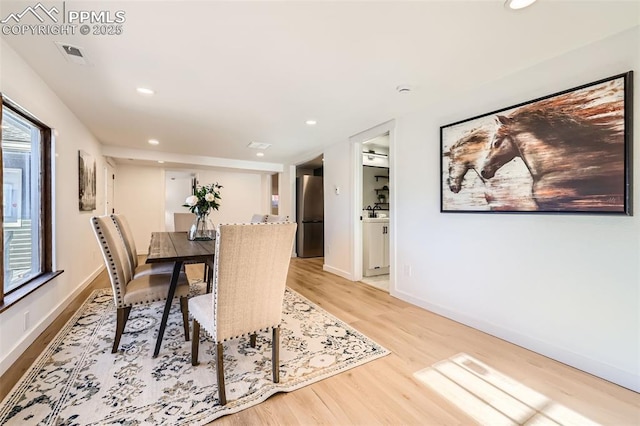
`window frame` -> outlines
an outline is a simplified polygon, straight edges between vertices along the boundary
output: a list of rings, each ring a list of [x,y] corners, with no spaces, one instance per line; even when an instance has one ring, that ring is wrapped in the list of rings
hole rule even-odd
[[[41,273],[27,281],[18,287],[5,294],[4,285],[4,252],[0,259],[0,313],[21,299],[42,286],[63,272],[62,270],[53,271],[53,213],[52,190],[53,168],[52,159],[53,129],[45,124],[33,115],[0,92],[0,122],[1,124],[5,107],[13,113],[26,120],[39,129],[41,138],[40,149],[39,174],[38,186],[40,190],[40,208],[38,225],[41,241],[40,269]],[[4,229],[4,207],[0,203],[0,228]],[[3,168],[0,168],[0,197],[2,197],[3,185]],[[0,244],[4,248],[4,232],[0,232]],[[3,163],[2,150],[0,146],[0,167]],[[2,130],[0,126],[0,142],[2,139]]]

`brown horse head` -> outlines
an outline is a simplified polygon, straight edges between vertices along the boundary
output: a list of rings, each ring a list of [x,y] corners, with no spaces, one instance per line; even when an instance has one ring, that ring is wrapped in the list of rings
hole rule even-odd
[[[516,147],[512,138],[512,132],[511,128],[513,124],[513,118],[501,115],[497,115],[496,120],[500,126],[496,132],[491,142],[488,153],[481,168],[481,176],[486,179],[490,179],[494,177],[497,170],[517,156],[518,152]]]

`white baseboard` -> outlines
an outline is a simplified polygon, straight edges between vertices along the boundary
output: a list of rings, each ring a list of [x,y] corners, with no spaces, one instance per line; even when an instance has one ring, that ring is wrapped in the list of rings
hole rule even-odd
[[[106,268],[102,265],[92,273],[71,293],[64,299],[47,315],[42,318],[40,322],[24,335],[24,336],[16,345],[0,362],[0,375],[4,374],[26,350],[64,310],[86,287],[90,285],[97,276]]]
[[[351,281],[355,281],[354,280],[351,273],[342,270],[337,268],[332,267],[326,264],[323,264],[323,270],[330,273],[334,274],[347,279]]]
[[[404,292],[397,290],[393,292],[393,296],[420,307],[509,342],[591,374],[636,392],[640,392],[640,376],[633,373],[585,356],[554,344],[531,337],[501,326],[437,305],[430,303]]]

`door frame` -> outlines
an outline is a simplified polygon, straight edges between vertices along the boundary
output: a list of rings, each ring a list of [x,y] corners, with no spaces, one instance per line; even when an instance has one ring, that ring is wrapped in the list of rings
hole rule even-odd
[[[105,202],[104,209],[104,215],[110,215],[115,213],[115,183],[115,173],[116,168],[108,159],[104,165]]]
[[[354,281],[360,281],[363,277],[363,233],[361,215],[362,217],[363,183],[363,143],[374,138],[389,133],[389,184],[389,225],[389,255],[390,259],[389,286],[390,295],[395,295],[396,269],[396,245],[395,241],[396,215],[393,211],[397,205],[396,201],[397,193],[395,186],[395,131],[396,123],[394,119],[381,124],[352,136],[348,139],[351,145],[352,167],[352,193],[351,208],[353,225],[352,245],[352,258],[351,272]]]

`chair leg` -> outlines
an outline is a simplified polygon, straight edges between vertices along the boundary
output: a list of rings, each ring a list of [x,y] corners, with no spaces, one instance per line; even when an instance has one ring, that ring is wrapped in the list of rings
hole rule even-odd
[[[216,363],[217,375],[219,398],[220,405],[226,405],[226,400],[225,381],[224,377],[223,354],[223,343],[217,343],[216,348],[216,355],[217,359]]]
[[[192,346],[192,365],[196,367],[199,363],[198,361],[199,349],[199,339],[200,329],[200,325],[194,318],[193,323],[193,329]]]
[[[180,305],[183,318],[183,322],[185,337],[185,341],[189,341],[189,328],[188,305],[188,297],[181,297],[180,300]]]
[[[131,310],[131,306],[121,308],[117,308],[116,321],[116,332],[112,349],[112,353],[116,353],[118,350],[120,340],[122,335]]]
[[[257,334],[255,333],[250,335],[250,345],[253,349],[254,348],[256,347],[257,339]]]
[[[131,306],[126,309],[125,310],[125,316],[124,321],[126,325],[126,321],[127,322],[130,315],[131,309],[132,308]]]
[[[279,383],[279,346],[280,328],[278,327],[274,327],[272,333],[272,361],[273,383]]]

